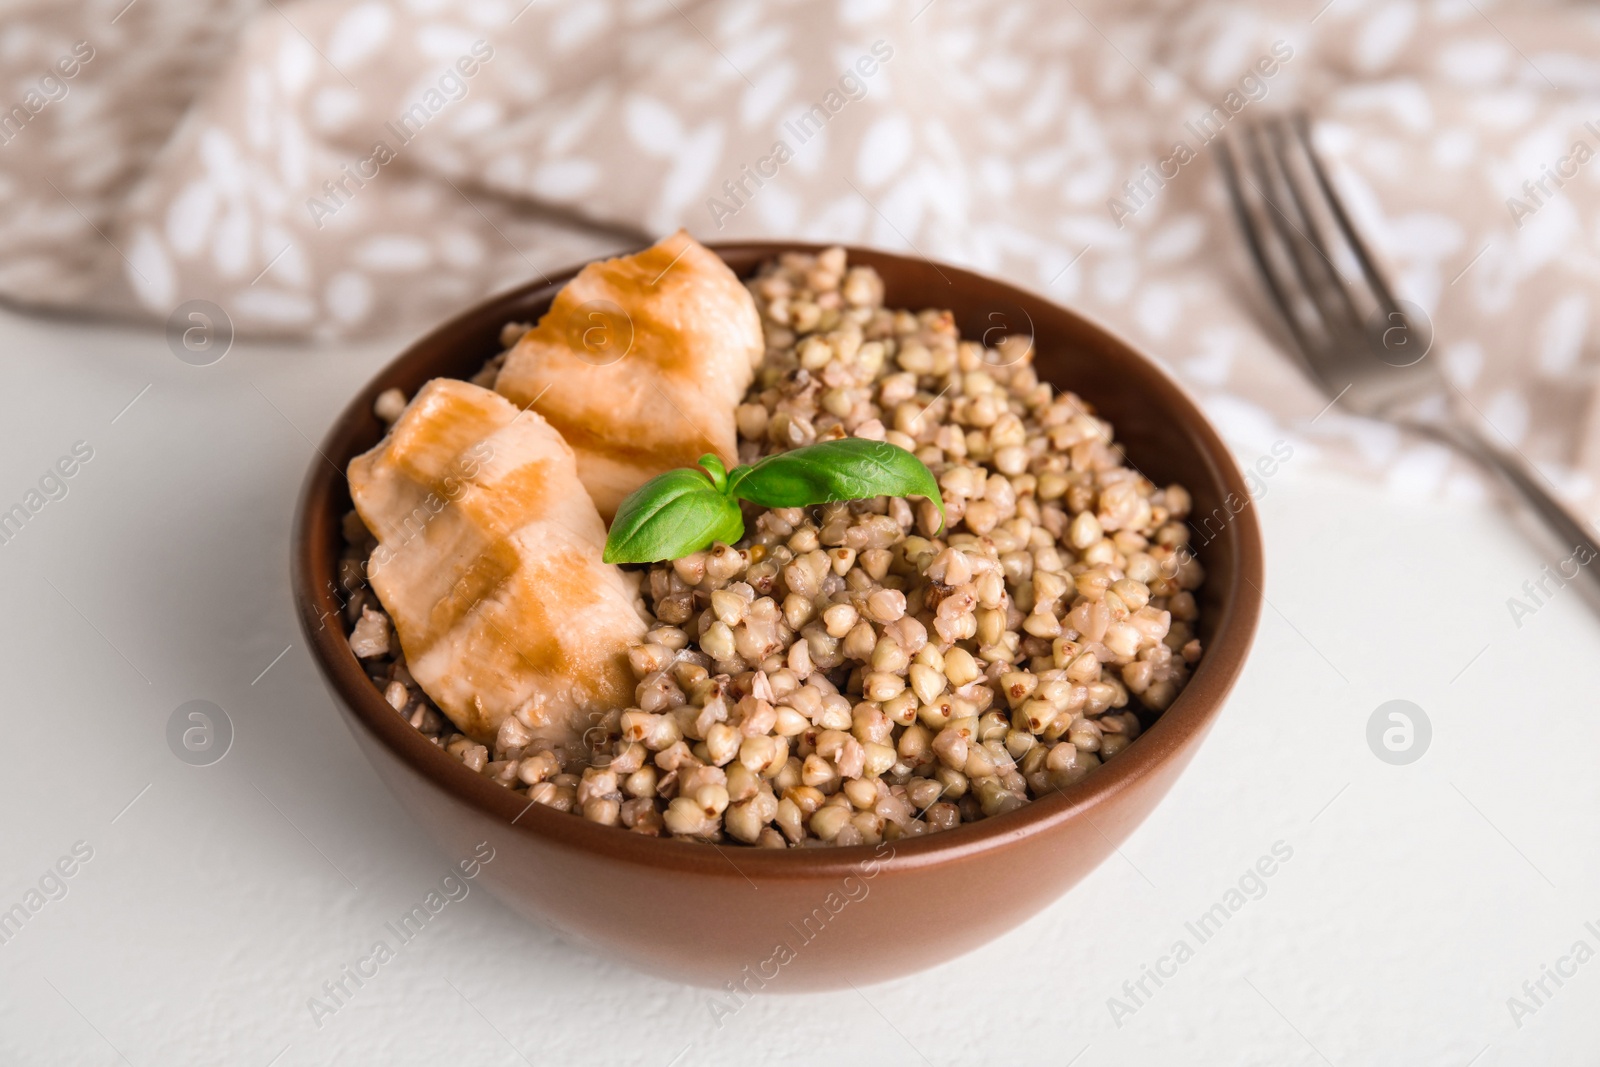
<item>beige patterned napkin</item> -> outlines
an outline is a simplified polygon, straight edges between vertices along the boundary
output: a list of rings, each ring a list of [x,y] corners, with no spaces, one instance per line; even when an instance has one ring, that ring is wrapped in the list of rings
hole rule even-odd
[[[1480,492],[1440,448],[1337,413],[1294,370],[1232,229],[1208,144],[1226,125],[1291,105],[1307,106],[1356,216],[1403,292],[1434,317],[1437,359],[1494,426],[1581,500],[1600,471],[1589,325],[1600,283],[1600,15],[1588,7],[1465,0],[1242,3],[684,0],[301,0],[38,0],[9,5],[0,27],[0,295],[14,304],[166,319],[181,302],[203,298],[223,308],[240,334],[322,337],[419,329],[487,292],[684,225],[702,239],[780,235],[902,248],[994,273],[1101,317],[1165,360],[1201,398],[1246,460],[1283,442],[1298,456],[1339,455],[1374,465],[1398,492]]]

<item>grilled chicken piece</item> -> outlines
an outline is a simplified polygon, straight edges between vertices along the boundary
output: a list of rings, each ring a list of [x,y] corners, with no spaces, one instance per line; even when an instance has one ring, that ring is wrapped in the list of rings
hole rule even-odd
[[[763,333],[753,299],[731,269],[715,254],[681,231],[637,254],[589,264],[555,298],[548,313],[508,354],[494,387],[522,408],[535,406],[575,450],[579,475],[602,515],[609,523],[622,499],[648,479],[667,470],[694,465],[701,454],[717,453],[731,469],[737,460],[735,414],[764,351]]]
[[[633,686],[625,649],[646,630],[633,605],[638,591],[618,567],[601,562],[606,530],[577,473],[572,451],[546,420],[485,388],[458,380],[436,379],[420,390],[379,446],[351,461],[348,473],[355,509],[379,542],[370,560],[370,583],[393,621],[411,675],[464,734],[489,743],[507,716],[514,714],[539,737],[569,746],[580,739],[592,714],[632,704]]]

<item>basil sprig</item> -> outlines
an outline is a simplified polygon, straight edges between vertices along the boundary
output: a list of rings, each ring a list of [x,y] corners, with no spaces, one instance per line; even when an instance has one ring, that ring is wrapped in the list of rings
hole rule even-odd
[[[602,558],[609,563],[639,563],[682,558],[720,541],[731,545],[743,536],[744,524],[738,499],[766,508],[786,508],[883,496],[922,496],[936,503],[943,518],[942,496],[934,476],[914,454],[888,443],[856,438],[845,438],[787,451],[728,472],[718,457],[710,453],[699,458],[700,468],[680,468],[653,478],[622,501],[611,527]]]

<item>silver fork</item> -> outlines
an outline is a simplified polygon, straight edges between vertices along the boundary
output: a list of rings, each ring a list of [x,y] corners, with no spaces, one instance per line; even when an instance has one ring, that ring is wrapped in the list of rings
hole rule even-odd
[[[1575,556],[1587,552],[1579,567],[1600,555],[1590,524],[1557,497],[1546,479],[1512,447],[1492,440],[1468,411],[1470,404],[1428,357],[1432,329],[1421,309],[1397,299],[1351,222],[1314,148],[1306,116],[1296,113],[1231,130],[1220,145],[1219,161],[1241,229],[1270,296],[1294,340],[1301,366],[1332,400],[1354,414],[1388,421],[1446,443],[1489,468],[1520,495]],[[1599,568],[1582,567],[1600,582]]]

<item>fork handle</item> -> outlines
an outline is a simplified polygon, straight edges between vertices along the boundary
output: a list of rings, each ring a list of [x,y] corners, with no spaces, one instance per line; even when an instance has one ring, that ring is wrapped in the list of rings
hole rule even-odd
[[[1433,427],[1441,437],[1494,471],[1507,484],[1518,492],[1550,530],[1561,538],[1579,569],[1589,572],[1590,580],[1600,584],[1600,568],[1587,566],[1600,558],[1600,540],[1589,523],[1583,517],[1554,494],[1545,480],[1517,455],[1489,440],[1474,427],[1459,420],[1447,425]],[[1577,577],[1562,570],[1561,577],[1567,580]]]

